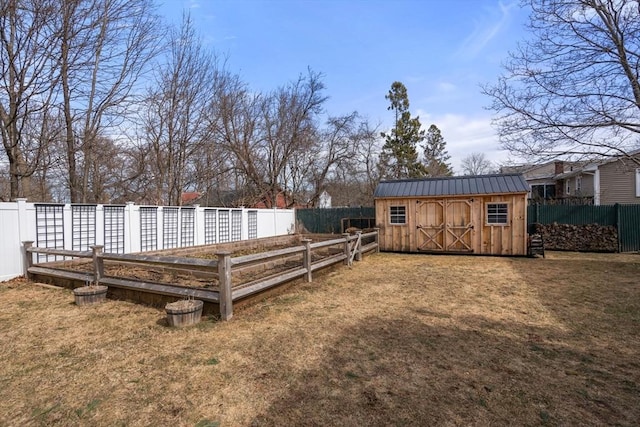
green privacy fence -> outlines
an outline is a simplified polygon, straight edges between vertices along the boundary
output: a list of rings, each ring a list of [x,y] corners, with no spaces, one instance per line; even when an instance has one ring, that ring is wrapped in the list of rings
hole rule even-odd
[[[621,252],[640,251],[640,205],[618,205],[619,207],[618,214],[619,248]]]
[[[617,205],[594,206],[586,205],[576,206],[554,205],[529,205],[528,210],[528,224],[551,224],[555,222],[562,224],[583,225],[588,224],[611,225],[616,226],[619,238],[618,247],[621,252],[640,251],[640,204],[634,205]],[[296,209],[296,221],[304,226],[311,233],[342,233],[347,227],[356,227],[362,229],[373,227],[375,222],[375,207],[360,207],[358,208],[302,209]]]
[[[350,208],[311,209],[296,209],[296,222],[303,225],[310,233],[333,233],[338,234],[350,227],[356,227],[360,229],[373,228],[375,223],[375,208],[371,207],[362,207]]]
[[[537,223],[544,224],[551,224],[555,222],[561,224],[582,225],[587,224],[612,225],[617,227],[619,239],[618,246],[620,252],[640,251],[640,205],[617,205],[591,206],[587,205],[577,206],[551,205],[528,205],[528,225]]]

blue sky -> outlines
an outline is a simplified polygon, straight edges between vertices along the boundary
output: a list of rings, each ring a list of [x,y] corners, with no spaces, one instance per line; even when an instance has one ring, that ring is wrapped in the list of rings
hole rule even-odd
[[[393,81],[401,81],[407,87],[412,115],[418,115],[425,130],[433,123],[442,131],[455,171],[460,172],[459,161],[470,152],[484,152],[490,161],[505,162],[509,153],[500,151],[494,129],[490,126],[491,112],[486,109],[491,100],[480,93],[480,84],[495,82],[508,55],[526,35],[524,27],[527,15],[516,0],[416,0],[412,1],[346,0],[313,0],[301,1],[279,0],[165,0],[160,10],[169,21],[179,24],[183,10],[189,10],[204,43],[219,54],[228,56],[228,68],[239,75],[255,90],[269,91],[305,73],[308,67],[323,74],[328,100],[326,108],[328,114],[337,115],[357,111],[385,129],[392,125],[392,116],[384,97]]]

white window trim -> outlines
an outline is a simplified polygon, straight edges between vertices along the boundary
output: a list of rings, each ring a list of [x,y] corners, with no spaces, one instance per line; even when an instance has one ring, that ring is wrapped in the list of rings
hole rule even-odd
[[[511,205],[509,202],[498,201],[494,202],[486,202],[484,209],[485,219],[485,226],[492,226],[503,227],[511,225],[510,217],[511,211]],[[506,218],[506,223],[489,223],[489,215],[488,211],[489,205],[494,205],[499,204],[506,205],[507,209]]]
[[[640,197],[640,168],[636,168],[635,171],[635,195],[636,197]]]
[[[408,210],[406,206],[407,205],[391,205],[389,208],[389,224],[392,226],[403,226],[407,224],[407,214]],[[404,208],[404,222],[400,223],[401,222],[392,222],[392,217],[391,208]]]
[[[594,205],[599,206],[601,201],[600,194],[600,170],[596,169],[594,176],[593,184],[594,188],[593,190],[594,192]]]

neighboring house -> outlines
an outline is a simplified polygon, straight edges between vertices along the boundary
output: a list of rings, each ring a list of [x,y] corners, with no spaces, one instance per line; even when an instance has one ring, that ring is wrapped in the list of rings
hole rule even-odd
[[[276,194],[276,202],[274,207],[282,209],[301,208],[309,208],[309,203],[305,204],[297,203],[293,204],[291,203],[292,197],[290,193],[286,193],[282,190]],[[327,191],[323,191],[318,198],[318,208],[332,208],[332,202],[331,195]],[[260,201],[252,205],[251,207],[258,208],[264,208],[269,200],[269,196],[263,196]]]
[[[618,203],[625,204],[635,204],[640,203],[640,164],[628,157],[617,157],[595,162],[570,162],[556,161],[538,165],[527,165],[503,167],[500,172],[521,172],[531,187],[529,199],[535,202],[544,202],[564,204],[580,204],[609,205]],[[636,151],[631,154],[640,163],[640,152]]]
[[[219,190],[215,189],[210,191],[199,199],[199,203],[203,206],[222,207],[239,207],[263,209],[268,207],[272,208],[285,209],[291,208],[288,196],[283,191],[279,191],[276,195],[274,204],[272,198],[266,194],[258,196],[249,189],[231,190]]]
[[[376,225],[379,229],[379,248],[384,251],[446,253],[468,253],[494,255],[527,255],[527,198],[530,188],[522,175],[518,174],[491,175],[381,181],[374,192]]]
[[[593,175],[593,193],[595,205],[609,205],[618,203],[623,204],[640,204],[640,150],[632,154],[634,160],[627,158],[622,158],[612,159],[598,164],[594,166]]]
[[[331,196],[327,191],[323,191],[320,195],[318,201],[318,208],[331,208],[332,206],[332,200]]]
[[[558,177],[567,174],[571,174],[581,169],[584,165],[583,163],[558,161],[554,161],[541,164],[529,164],[513,166],[505,166],[500,169],[500,173],[517,173],[522,174],[527,182],[531,187],[531,191],[528,198],[538,202],[567,198],[566,187],[559,181]]]
[[[556,199],[564,200],[570,204],[596,204],[594,197],[595,176],[597,169],[596,164],[585,164],[570,171],[558,174],[554,178],[556,181]]]
[[[272,200],[271,196],[266,194],[258,199],[259,201],[252,203],[250,207],[255,208],[266,208],[268,207],[273,208],[284,209],[289,207],[289,203],[288,203],[286,195],[283,191],[279,191],[276,195],[274,204]]]
[[[182,205],[193,205],[198,203],[200,198],[202,197],[202,194],[198,192],[182,192],[181,197]]]

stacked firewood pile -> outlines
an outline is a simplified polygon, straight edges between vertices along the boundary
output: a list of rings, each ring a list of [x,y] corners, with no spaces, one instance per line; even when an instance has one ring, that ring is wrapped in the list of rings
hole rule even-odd
[[[604,226],[596,224],[576,225],[551,223],[553,224],[534,224],[534,232],[543,235],[545,249],[551,250],[583,251],[588,252],[616,252],[618,249],[618,236],[616,226]]]

